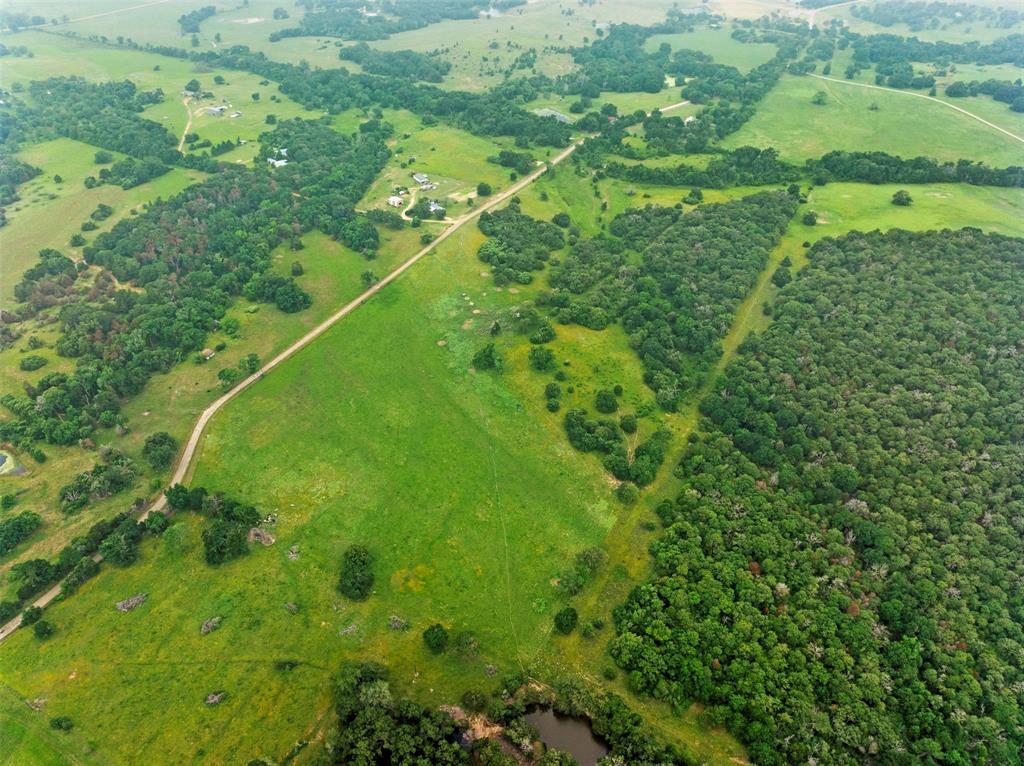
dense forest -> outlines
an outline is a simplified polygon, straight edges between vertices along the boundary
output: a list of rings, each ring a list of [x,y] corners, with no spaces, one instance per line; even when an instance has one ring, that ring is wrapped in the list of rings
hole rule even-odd
[[[171,198],[151,204],[143,214],[123,220],[83,249],[84,262],[77,264],[57,251],[46,250],[15,288],[21,319],[58,305],[61,331],[56,353],[77,360],[74,374],[47,373],[19,396],[8,393],[0,400],[15,417],[0,424],[0,437],[29,447],[35,442],[68,445],[88,437],[95,428],[119,424],[119,401],[140,392],[152,374],[165,370],[200,350],[236,295],[271,303],[287,313],[308,307],[311,298],[292,278],[270,272],[271,252],[280,243],[296,239],[302,232],[318,228],[357,250],[372,251],[378,246],[376,228],[354,213],[354,207],[386,162],[389,152],[378,132],[362,133],[356,138],[344,137],[324,123],[291,120],[262,136],[261,158],[283,148],[289,149],[289,165],[272,170],[262,161],[251,170],[234,166]],[[86,265],[100,268],[91,284],[79,286]]]
[[[747,343],[703,406],[705,434],[686,454],[677,470],[685,484],[676,501],[658,506],[668,530],[652,545],[656,574],[618,609],[612,652],[636,689],[681,706],[696,698],[709,704],[709,718],[726,723],[748,743],[756,763],[1019,763],[1024,747],[1024,611],[1022,521],[1024,358],[1020,353],[1024,312],[1024,241],[968,230],[855,234],[819,242],[810,253],[811,264],[780,293],[770,330]]]
[[[494,283],[500,287],[513,283],[528,284],[533,280],[533,272],[543,269],[552,251],[561,249],[565,243],[562,231],[556,224],[536,220],[522,213],[518,199],[514,198],[508,206],[493,213],[485,212],[478,219],[479,230],[490,238],[478,250],[478,258],[490,266]]]
[[[20,198],[16,187],[40,174],[40,170],[14,157],[7,151],[0,151],[0,227],[6,225],[7,221],[5,210],[6,207]]]
[[[438,84],[451,69],[451,63],[439,57],[406,50],[390,52],[373,50],[365,42],[342,48],[339,54],[340,60],[356,62],[367,73],[411,80],[419,80]]]
[[[552,292],[543,299],[558,321],[600,329],[615,321],[621,322],[645,368],[645,382],[655,391],[659,405],[674,410],[683,398],[697,387],[721,352],[720,343],[741,300],[753,286],[796,209],[797,201],[788,194],[764,192],[724,204],[703,206],[683,216],[677,210],[654,207],[628,210],[612,222],[610,233],[643,256],[638,267],[623,268],[622,246],[613,242],[585,243],[572,248],[551,273]]]

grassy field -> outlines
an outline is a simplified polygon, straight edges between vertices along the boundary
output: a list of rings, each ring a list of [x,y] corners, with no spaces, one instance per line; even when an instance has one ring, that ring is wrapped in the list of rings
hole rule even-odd
[[[664,43],[668,43],[673,51],[685,49],[698,50],[711,54],[716,63],[734,66],[742,72],[746,72],[763,63],[767,62],[775,55],[776,45],[764,43],[743,43],[731,38],[731,27],[715,29],[702,27],[692,32],[688,33],[654,35],[645,42],[645,50],[655,51]]]
[[[465,90],[480,90],[498,83],[518,56],[532,48],[538,52],[536,70],[552,77],[569,72],[573,65],[570,55],[550,49],[581,45],[596,38],[595,24],[619,23],[652,24],[664,19],[666,11],[673,6],[694,7],[699,4],[693,0],[677,3],[667,0],[635,0],[629,3],[606,0],[573,6],[571,15],[564,14],[565,6],[560,0],[539,0],[514,8],[501,15],[473,20],[448,21],[421,29],[396,35],[387,40],[370,43],[381,50],[409,49],[426,52],[442,49],[454,68],[445,81],[445,86]],[[517,75],[530,75],[530,69],[519,69]]]
[[[315,299],[311,308],[296,314],[284,314],[269,306],[258,306],[240,299],[227,314],[239,321],[240,331],[235,339],[217,332],[207,340],[210,347],[227,344],[210,362],[197,366],[189,359],[167,374],[155,376],[140,395],[127,402],[122,410],[130,430],[122,437],[110,430],[97,433],[98,444],[108,443],[136,458],[143,475],[135,489],[90,505],[86,510],[69,517],[58,511],[57,492],[72,474],[91,468],[97,454],[77,448],[46,447],[49,460],[44,468],[20,453],[17,458],[30,470],[26,475],[4,478],[5,490],[19,492],[19,509],[32,509],[44,517],[45,528],[0,561],[0,577],[14,563],[29,558],[54,556],[74,535],[83,533],[93,522],[125,509],[134,497],[152,495],[151,479],[165,483],[168,472],[153,472],[140,458],[144,439],[155,431],[167,431],[183,442],[201,411],[221,393],[216,376],[221,368],[234,366],[250,352],[267,360],[364,289],[359,275],[369,268],[382,277],[418,247],[419,233],[411,228],[397,232],[381,231],[382,245],[378,258],[368,264],[365,258],[316,232],[304,236],[305,249],[295,254],[282,245],[275,254],[275,269],[288,274],[293,261],[300,261],[305,273],[299,280]],[[34,380],[51,371],[71,371],[73,362],[57,356],[49,347],[37,352],[51,360],[40,372],[26,373],[17,370],[17,358],[24,353],[24,342],[0,352],[0,366],[9,372],[0,391],[21,391],[21,381]],[[55,325],[35,321],[25,335],[35,334],[49,346],[59,337]],[[12,586],[3,581],[1,600]]]
[[[6,87],[15,82],[23,83],[72,73],[93,81],[130,80],[143,90],[161,88],[165,95],[164,101],[145,109],[143,116],[166,127],[173,135],[180,138],[188,119],[188,110],[179,96],[186,83],[196,77],[204,89],[213,93],[213,98],[192,101],[193,120],[190,131],[215,144],[222,141],[241,139],[247,143],[219,156],[221,160],[242,162],[250,160],[258,149],[256,140],[261,133],[273,129],[265,123],[267,115],[274,114],[279,120],[295,117],[313,118],[320,115],[302,107],[279,93],[276,84],[260,85],[262,78],[248,73],[197,66],[189,62],[156,54],[98,45],[82,40],[71,40],[43,32],[30,30],[14,35],[0,36],[0,40],[27,46],[34,54],[32,58],[10,58],[5,61],[0,82]],[[203,109],[220,105],[229,106],[224,116],[213,116]],[[214,77],[224,78],[224,84],[215,84]],[[259,100],[252,100],[253,93],[261,94]],[[240,111],[238,118],[227,116]]]
[[[76,732],[64,733],[51,729],[45,716],[33,710],[6,687],[0,686],[0,720],[3,726],[3,735],[0,739],[0,766],[23,766],[27,764],[42,766],[63,766],[70,763],[79,766],[109,766],[111,762],[96,755],[90,745]]]
[[[83,184],[85,177],[97,174],[100,167],[94,163],[95,147],[69,139],[61,138],[32,146],[19,153],[19,158],[42,170],[41,174],[19,187],[20,200],[7,208],[9,224],[0,229],[0,249],[3,253],[3,279],[0,288],[0,298],[9,299],[21,274],[37,260],[39,250],[50,247],[71,255],[78,250],[69,246],[70,236],[80,232],[80,226],[101,203],[110,205],[115,211],[111,217],[99,223],[96,231],[84,233],[88,241],[148,201],[172,196],[204,176],[198,171],[177,169],[146,183],[128,190],[112,185],[103,185],[88,190]],[[63,179],[59,184],[53,178],[58,175]]]
[[[798,161],[819,156],[831,150],[880,150],[907,157],[926,155],[942,160],[972,159],[994,166],[1020,165],[1024,153],[1024,145],[968,117],[938,104],[904,94],[873,90],[814,78],[785,75],[761,103],[752,119],[737,132],[727,137],[723,143],[726,147],[773,146],[785,160]],[[828,102],[821,107],[810,101],[818,91],[826,92]],[[877,104],[877,112],[868,108]]]
[[[986,43],[1014,34],[1018,34],[1024,29],[1024,25],[1019,24],[1008,28],[1000,28],[990,22],[962,22],[951,19],[940,19],[938,27],[913,30],[906,24],[897,24],[887,27],[857,18],[851,13],[852,5],[838,8],[820,11],[816,17],[816,23],[825,26],[833,20],[840,20],[853,31],[866,35],[879,34],[890,34],[904,36],[914,36],[924,41],[946,41],[954,43],[963,43],[975,41]],[[993,0],[993,2],[975,2],[971,4],[1013,8],[1013,4],[1008,4],[1000,0]]]
[[[143,563],[129,570],[108,572],[49,613],[63,635],[40,649],[28,633],[17,635],[5,648],[2,679],[26,696],[48,696],[47,714],[72,711],[82,730],[112,759],[154,756],[179,762],[263,754],[279,757],[326,711],[330,673],[344,655],[387,659],[402,690],[423,698],[451,698],[467,687],[489,687],[485,664],[507,671],[529,663],[546,642],[556,598],[550,580],[573,552],[603,539],[615,517],[601,473],[532,417],[519,397],[489,375],[468,372],[469,361],[495,314],[517,302],[514,293],[492,291],[473,255],[481,235],[471,229],[443,245],[438,254],[237,400],[211,426],[193,482],[229,488],[278,516],[275,545],[215,571],[201,563],[198,519],[183,517],[165,540],[146,546]],[[339,553],[351,542],[366,542],[378,555],[376,594],[364,605],[344,604],[335,591]],[[433,620],[477,633],[481,656],[475,661],[428,657],[418,633]],[[114,612],[111,601],[140,590],[151,594],[146,605],[128,616]],[[214,613],[226,616],[224,628],[203,639],[197,625]],[[228,701],[212,710],[201,703],[213,686],[230,691]],[[398,633],[386,627],[392,613],[412,622],[413,630]],[[291,658],[303,663],[288,675],[274,669],[274,661]],[[300,605],[296,616],[283,608],[288,601]],[[285,553],[292,545],[300,552],[294,562]]]
[[[496,193],[510,184],[510,169],[486,161],[504,148],[514,148],[513,142],[506,138],[485,139],[447,125],[425,127],[418,116],[405,110],[384,110],[384,119],[395,127],[395,134],[388,142],[393,154],[387,165],[361,201],[361,208],[387,208],[386,200],[396,186],[419,190],[410,176],[414,173],[425,173],[438,185],[437,189],[422,195],[444,201],[452,217],[465,212],[466,198],[476,196],[477,183],[488,182]],[[335,128],[344,133],[352,132],[365,117],[354,109],[335,117]]]

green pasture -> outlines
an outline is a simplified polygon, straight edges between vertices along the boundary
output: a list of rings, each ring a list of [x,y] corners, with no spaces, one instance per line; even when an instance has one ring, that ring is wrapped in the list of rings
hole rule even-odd
[[[24,766],[29,763],[35,766],[63,766],[68,763],[83,766],[111,766],[111,762],[98,756],[80,734],[74,731],[66,733],[52,729],[48,723],[49,717],[45,713],[45,702],[41,710],[34,710],[9,689],[0,684],[0,722],[3,726],[3,735],[0,739],[0,766]]]
[[[906,157],[925,155],[940,160],[972,159],[994,166],[1020,165],[1024,153],[1024,144],[947,107],[900,92],[881,91],[816,78],[784,75],[776,87],[766,96],[749,122],[722,142],[728,149],[742,146],[775,147],[783,159],[796,162],[818,157],[832,150],[884,151]],[[826,104],[821,106],[811,103],[818,90],[826,93]]]
[[[532,48],[537,52],[536,71],[553,77],[570,71],[574,67],[570,55],[555,50],[597,40],[596,25],[614,23],[652,24],[665,19],[666,11],[674,5],[689,7],[698,5],[693,0],[677,3],[666,0],[638,0],[628,3],[606,2],[593,5],[573,4],[571,16],[563,13],[568,6],[556,0],[538,0],[489,17],[472,20],[447,21],[417,30],[394,35],[390,39],[371,43],[374,47],[384,50],[410,49],[422,52],[441,50],[454,67],[445,81],[445,87],[477,91],[498,84],[504,77],[504,72],[518,56]],[[532,74],[530,69],[518,69],[515,74],[520,76]]]
[[[17,634],[5,647],[1,679],[25,697],[47,696],[50,715],[72,710],[80,728],[111,759],[156,758],[177,763],[265,755],[280,758],[327,710],[331,674],[345,655],[387,660],[402,691],[427,700],[455,699],[464,688],[491,688],[487,664],[503,672],[529,665],[546,642],[558,598],[551,581],[575,551],[603,540],[617,512],[600,471],[553,434],[561,426],[532,417],[540,397],[525,402],[502,379],[469,370],[471,356],[489,337],[490,322],[518,300],[514,292],[493,290],[474,254],[479,234],[467,228],[416,269],[236,400],[210,426],[192,482],[230,490],[276,515],[275,544],[214,571],[201,562],[200,520],[184,516],[164,539],[145,546],[142,562],[129,570],[109,570],[48,614],[61,633],[40,649],[29,632]],[[340,553],[354,541],[367,544],[377,555],[375,593],[366,604],[347,604],[335,591]],[[479,658],[431,657],[423,647],[420,632],[433,621],[477,633]],[[127,591],[151,594],[145,606],[125,616],[111,607]],[[225,616],[224,627],[205,638],[198,624],[216,613]],[[229,698],[215,709],[201,702],[214,687],[227,689]],[[413,623],[406,633],[386,627],[391,614]],[[274,668],[281,658],[302,663],[288,674]],[[294,561],[286,553],[294,545],[300,554]]]
[[[370,261],[316,231],[303,237],[305,248],[297,253],[282,245],[275,253],[275,270],[288,275],[294,260],[302,264],[305,273],[297,280],[313,296],[313,306],[296,314],[285,314],[268,305],[257,305],[240,298],[227,314],[238,321],[240,328],[237,338],[214,332],[207,341],[210,348],[226,344],[211,360],[198,366],[190,358],[166,374],[154,376],[142,393],[126,403],[122,411],[127,420],[128,433],[119,437],[112,429],[97,433],[98,444],[108,443],[135,458],[143,476],[134,490],[92,504],[77,514],[68,517],[58,509],[58,489],[74,474],[91,468],[98,455],[78,448],[45,447],[49,461],[42,467],[20,452],[17,459],[30,470],[22,476],[3,477],[4,493],[12,491],[19,493],[19,508],[39,512],[45,523],[44,529],[0,561],[0,576],[13,564],[26,558],[53,557],[72,537],[83,532],[95,522],[127,508],[134,496],[153,496],[150,480],[166,481],[171,471],[153,472],[140,456],[145,438],[156,431],[168,431],[183,444],[202,410],[222,393],[216,375],[222,368],[234,366],[251,352],[267,360],[364,290],[360,274],[369,269],[382,277],[419,247],[419,231],[407,228],[397,232],[381,231],[382,245],[376,260]],[[21,382],[34,380],[52,371],[71,371],[74,361],[58,357],[51,347],[58,337],[57,327],[44,318],[32,321],[24,336],[37,335],[47,346],[37,352],[51,361],[41,370],[30,373],[17,370],[17,359],[27,351],[24,341],[0,352],[0,366],[10,372],[0,392],[21,391]],[[0,599],[10,586],[4,581]]]
[[[649,51],[657,51],[663,43],[667,43],[673,51],[685,49],[697,50],[710,54],[716,63],[733,66],[745,73],[775,56],[776,45],[766,43],[743,43],[731,38],[732,28],[727,26],[716,29],[701,27],[692,32],[654,35],[647,40],[644,47]]]
[[[484,139],[448,125],[424,126],[418,116],[405,110],[384,110],[383,119],[395,126],[395,134],[388,142],[393,152],[387,165],[363,198],[361,207],[388,209],[386,201],[396,187],[407,187],[420,196],[444,200],[452,217],[466,210],[458,205],[475,196],[477,184],[482,181],[489,183],[496,194],[510,183],[510,169],[487,161],[488,157],[496,156],[502,148],[514,148],[513,142],[506,138]],[[365,118],[359,110],[349,110],[336,117],[334,124],[339,131],[345,133],[354,132]],[[421,192],[411,177],[413,173],[426,173],[438,187],[435,191]],[[403,209],[411,197],[405,195]]]
[[[952,98],[945,96],[945,87],[957,80],[966,82],[991,79],[1015,81],[1024,74],[1024,70],[1012,65],[995,65],[981,66],[969,64],[953,64],[946,68],[934,64],[917,62],[913,65],[915,72],[934,76],[936,80],[937,100],[961,108],[1019,136],[1024,136],[1024,114],[1012,111],[1009,104],[998,102],[988,96],[982,95],[972,97]],[[868,68],[860,71],[852,78],[847,78],[844,71],[853,60],[851,48],[844,51],[837,51],[832,63],[831,77],[845,81],[875,85],[875,68]],[[929,94],[927,89],[907,90],[903,93]],[[984,127],[978,123],[979,130]]]
[[[42,173],[19,187],[20,200],[7,207],[9,224],[0,229],[0,250],[3,254],[0,297],[10,298],[14,287],[24,271],[36,262],[39,250],[50,247],[70,255],[81,254],[68,241],[101,202],[114,208],[114,215],[99,223],[95,231],[82,233],[88,241],[149,201],[173,196],[205,175],[195,170],[175,169],[151,181],[128,190],[106,184],[88,190],[82,183],[87,176],[96,175],[101,167],[93,162],[97,147],[69,139],[62,138],[29,147],[18,153],[19,158],[40,169]],[[53,178],[58,175],[63,179],[59,184]]]
[[[213,69],[186,61],[145,52],[100,45],[80,40],[71,40],[51,34],[31,30],[0,38],[29,47],[34,54],[32,58],[6,58],[0,82],[6,87],[15,82],[28,82],[72,73],[93,81],[130,80],[143,90],[163,89],[164,102],[148,107],[143,114],[146,118],[163,125],[176,137],[180,139],[188,120],[188,110],[193,111],[190,131],[215,144],[225,140],[242,140],[248,143],[219,156],[222,161],[250,161],[258,149],[256,141],[261,133],[274,129],[265,120],[271,113],[281,120],[295,117],[312,118],[320,115],[306,109],[278,92],[277,84],[261,85],[263,79],[255,75],[231,70]],[[213,98],[191,100],[187,108],[180,93],[192,78],[198,79],[204,90],[212,92]],[[216,116],[204,110],[219,106],[228,107],[224,116]],[[215,84],[214,77],[224,78],[224,84]],[[260,94],[258,101],[251,98],[254,93]]]
[[[964,43],[976,41],[987,43],[1006,36],[1020,33],[1024,27],[1020,24],[1007,28],[1001,28],[989,21],[959,21],[952,19],[939,19],[939,24],[934,27],[929,26],[918,30],[912,30],[908,24],[900,23],[887,27],[857,18],[851,12],[852,5],[819,11],[816,17],[816,25],[825,26],[833,20],[841,20],[850,29],[861,34],[890,34],[908,37],[913,36],[925,41],[943,41],[955,43]],[[991,2],[974,2],[979,5],[990,5],[996,7],[1014,7],[1000,0]]]

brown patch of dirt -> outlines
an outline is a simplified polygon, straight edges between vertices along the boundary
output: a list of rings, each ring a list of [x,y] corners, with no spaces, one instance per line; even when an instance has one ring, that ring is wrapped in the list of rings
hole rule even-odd
[[[250,543],[257,542],[264,546],[270,546],[275,542],[275,538],[269,533],[258,527],[252,527],[249,531],[247,538]]]
[[[473,324],[473,320],[471,319],[467,319],[462,325],[462,330],[470,330]]]

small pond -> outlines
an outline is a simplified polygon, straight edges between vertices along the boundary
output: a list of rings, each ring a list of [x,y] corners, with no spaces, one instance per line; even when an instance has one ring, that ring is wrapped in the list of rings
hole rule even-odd
[[[0,476],[18,476],[25,473],[25,468],[16,462],[13,455],[5,451],[0,450]]]
[[[577,760],[580,766],[596,766],[598,760],[607,754],[609,750],[606,744],[592,732],[589,722],[583,719],[559,715],[549,708],[541,708],[528,713],[525,718],[527,722],[537,728],[540,734],[540,738],[549,749],[556,749],[570,754]]]

